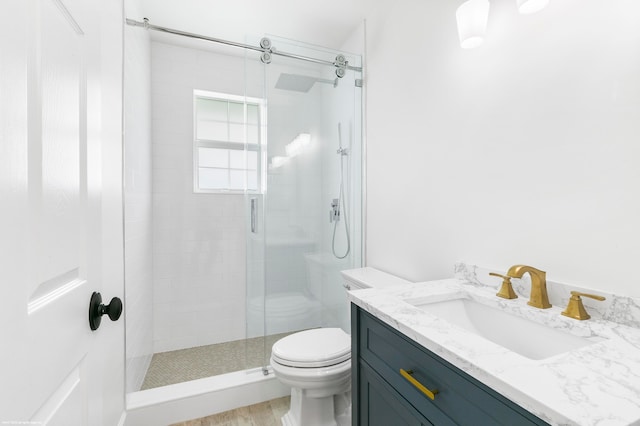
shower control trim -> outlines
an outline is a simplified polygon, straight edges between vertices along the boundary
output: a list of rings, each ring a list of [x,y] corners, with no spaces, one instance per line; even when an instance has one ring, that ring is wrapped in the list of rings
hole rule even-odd
[[[330,218],[330,223],[336,222],[340,220],[340,205],[339,199],[333,199],[331,203]]]

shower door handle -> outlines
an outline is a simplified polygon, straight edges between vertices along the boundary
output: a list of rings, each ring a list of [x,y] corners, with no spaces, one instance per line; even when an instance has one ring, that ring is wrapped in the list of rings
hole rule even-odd
[[[251,232],[253,233],[257,233],[257,198],[251,198],[250,201],[250,222]]]

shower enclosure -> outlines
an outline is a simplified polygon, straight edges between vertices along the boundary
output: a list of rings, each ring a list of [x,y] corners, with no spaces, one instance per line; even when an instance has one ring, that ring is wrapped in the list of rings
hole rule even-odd
[[[127,390],[131,392],[234,371],[261,369],[267,375],[272,342],[285,334],[308,328],[332,326],[349,330],[348,312],[340,271],[362,265],[362,208],[361,57],[271,36],[246,41],[258,49],[244,49],[199,41],[188,45],[180,35],[150,37],[145,29],[130,25],[126,30],[125,103],[125,196],[125,243],[127,346]],[[149,93],[141,95],[139,82],[148,77]],[[148,74],[139,70],[148,66]]]

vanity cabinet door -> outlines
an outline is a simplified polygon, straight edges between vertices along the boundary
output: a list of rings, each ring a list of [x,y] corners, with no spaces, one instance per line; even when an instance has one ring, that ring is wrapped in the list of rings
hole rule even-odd
[[[352,313],[352,359],[369,366],[405,400],[427,419],[437,426],[446,425],[496,425],[521,426],[548,425],[545,422],[435,354],[373,316],[354,305]],[[429,390],[437,391],[433,400],[428,397],[400,373],[401,369],[412,372],[412,377]],[[359,371],[354,371],[354,375],[358,375]],[[354,388],[358,385],[354,382]]]
[[[359,372],[358,376],[359,382],[358,386],[359,390],[357,403],[359,420],[357,424],[361,426],[429,426],[434,425],[425,418],[399,394],[364,362],[360,362],[358,366]]]

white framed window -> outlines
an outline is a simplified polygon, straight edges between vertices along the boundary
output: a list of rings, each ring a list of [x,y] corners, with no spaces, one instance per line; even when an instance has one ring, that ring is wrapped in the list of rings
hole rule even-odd
[[[258,192],[261,185],[261,173],[260,148],[263,138],[264,102],[260,99],[199,90],[194,90],[194,192],[231,193]]]

